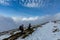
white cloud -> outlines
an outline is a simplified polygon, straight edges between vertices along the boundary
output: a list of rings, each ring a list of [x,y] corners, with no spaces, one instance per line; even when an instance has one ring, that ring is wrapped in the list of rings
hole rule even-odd
[[[10,17],[12,18],[3,16],[0,15],[0,31],[7,30],[14,28],[16,28],[20,26],[22,24],[29,26],[27,25],[30,23],[33,25],[42,23],[47,22],[48,22],[48,21],[53,19],[54,20],[60,20],[60,13],[58,13],[53,16],[48,15],[42,16],[29,17]]]
[[[41,16],[30,17],[26,18],[28,17],[12,17],[12,18],[16,23],[18,26],[22,24],[27,25],[30,23],[33,25],[36,24],[38,24],[49,21],[50,17],[49,15],[45,15],[47,16],[43,16],[39,17]]]
[[[38,19],[38,17],[30,17],[28,18],[24,18],[21,20],[25,21],[23,20],[28,21],[34,21]]]
[[[43,0],[20,0],[23,2],[20,2],[20,4],[26,7],[34,8],[37,7],[41,7],[43,3]]]
[[[11,0],[0,0],[0,4],[3,5],[9,5],[10,4],[9,1]]]
[[[0,17],[0,32],[10,30],[16,28],[17,28],[17,27],[13,19],[9,17],[1,16]]]
[[[60,20],[60,13],[56,13],[58,14],[54,15],[54,20]]]
[[[37,16],[35,17],[27,17],[29,18],[25,17],[11,17],[16,21],[21,21],[19,20],[24,21],[34,21],[38,19],[40,17]]]
[[[39,17],[38,16],[34,17],[30,17],[28,18],[24,17],[20,17],[16,18],[18,17],[12,17],[14,18],[2,16],[0,14],[0,32],[10,30],[16,28],[17,28],[21,25],[19,24],[22,24],[26,25],[30,23],[35,24],[36,24],[37,20],[38,22]]]
[[[39,4],[37,3],[28,3],[24,6],[31,7],[39,7]]]

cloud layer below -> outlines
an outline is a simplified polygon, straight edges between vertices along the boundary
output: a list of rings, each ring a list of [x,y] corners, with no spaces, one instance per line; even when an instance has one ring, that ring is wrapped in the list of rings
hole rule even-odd
[[[44,16],[39,17],[41,16],[31,17],[26,18],[28,17],[9,17],[1,16],[0,14],[0,32],[3,31],[10,30],[11,29],[18,28],[21,24],[25,24],[23,25],[28,26],[29,22],[30,23],[33,25],[42,23],[47,22],[53,20],[60,20],[60,13],[57,14],[53,16],[48,15]]]
[[[8,17],[2,16],[0,14],[0,32],[5,31],[12,29],[17,28],[17,27],[13,19]]]

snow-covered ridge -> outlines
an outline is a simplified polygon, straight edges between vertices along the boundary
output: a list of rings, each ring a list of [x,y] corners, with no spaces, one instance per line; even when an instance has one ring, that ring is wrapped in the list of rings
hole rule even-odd
[[[42,27],[39,27],[35,30],[37,31],[35,31],[31,34],[28,36],[24,38],[26,39],[21,39],[21,37],[20,37],[16,40],[60,40],[60,22],[59,24],[60,21],[55,23],[56,22],[49,21],[51,22],[46,23],[48,24],[42,25]],[[0,38],[3,39],[4,39],[6,37],[2,36]],[[10,36],[7,34],[8,35],[7,38]],[[6,36],[6,35],[5,34],[5,36]],[[4,38],[3,38],[3,37],[4,37]]]
[[[50,22],[47,24],[42,26],[42,28],[39,27],[37,30],[30,35],[24,39],[19,38],[16,40],[60,40],[60,26],[59,28],[60,24],[58,23]],[[57,31],[53,32],[53,30],[54,30],[57,29]],[[57,27],[54,27],[55,26]]]

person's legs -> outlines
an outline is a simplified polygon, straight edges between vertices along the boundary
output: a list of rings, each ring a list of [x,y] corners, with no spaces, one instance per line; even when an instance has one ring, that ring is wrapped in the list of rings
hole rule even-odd
[[[25,33],[24,30],[21,30],[21,34],[24,34]]]

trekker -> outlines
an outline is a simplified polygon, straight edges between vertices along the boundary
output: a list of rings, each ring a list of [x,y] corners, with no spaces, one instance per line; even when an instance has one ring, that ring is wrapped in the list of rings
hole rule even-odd
[[[25,25],[22,24],[19,28],[19,30],[21,30],[22,35],[24,30],[23,26]]]
[[[31,29],[32,25],[31,27],[31,23],[29,23],[29,25],[28,29]]]

